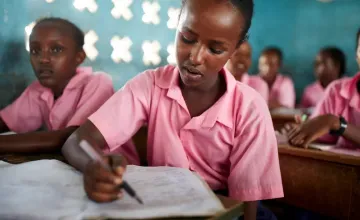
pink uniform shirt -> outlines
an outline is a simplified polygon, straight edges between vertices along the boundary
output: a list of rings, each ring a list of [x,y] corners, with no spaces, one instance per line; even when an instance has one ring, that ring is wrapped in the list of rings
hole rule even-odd
[[[360,72],[352,78],[346,78],[337,80],[331,83],[326,89],[324,98],[319,104],[316,108],[312,115],[314,117],[325,114],[331,114],[339,116],[343,116],[349,123],[354,125],[360,128],[360,96],[357,90],[356,84],[359,79],[360,81]],[[339,147],[356,148],[360,147],[347,140],[342,137],[338,138],[330,135],[326,135],[318,140],[329,143],[335,143]]]
[[[0,115],[10,130],[19,133],[35,131],[45,124],[48,130],[57,130],[72,126],[78,126],[85,122],[88,117],[93,113],[110,97],[114,94],[114,91],[111,78],[107,75],[103,73],[94,74],[91,67],[79,67],[76,74],[67,85],[62,94],[57,100],[54,100],[54,96],[51,90],[43,86],[37,80],[28,86],[18,99],[15,100],[12,104],[1,110]]]
[[[260,93],[260,94],[264,99],[267,102],[269,98],[269,89],[266,83],[261,77],[257,76],[250,76],[250,75],[246,73],[242,76],[241,81],[241,82],[247,84],[258,92]]]
[[[289,108],[294,108],[296,99],[295,91],[293,82],[292,81],[289,77],[278,74],[275,81],[270,90],[269,98],[269,102],[271,100],[276,100],[282,105]]]
[[[128,140],[140,127],[146,123],[148,127],[147,159],[150,166],[170,166],[186,168],[196,172],[215,190],[228,188],[231,197],[244,201],[258,200],[283,197],[283,191],[279,165],[277,145],[271,118],[266,103],[260,95],[245,84],[237,82],[229,72],[222,70],[220,74],[224,74],[227,85],[227,91],[215,104],[199,116],[191,118],[179,86],[179,73],[177,68],[172,66],[166,66],[155,70],[149,70],[136,76],[114,95],[95,113],[89,118],[100,131],[104,137],[108,145],[106,150],[112,152]]]
[[[317,81],[306,87],[303,94],[301,102],[301,107],[306,108],[315,107],[321,100],[324,96],[325,94],[325,90],[318,81]]]

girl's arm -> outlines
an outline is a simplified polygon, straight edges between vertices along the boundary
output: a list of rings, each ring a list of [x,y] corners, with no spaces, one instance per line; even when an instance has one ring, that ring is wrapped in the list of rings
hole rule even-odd
[[[30,133],[7,135],[0,135],[0,153],[18,153],[41,152],[49,152],[53,151],[60,150],[62,146],[71,133],[75,131],[77,127],[69,127],[61,130],[53,131],[29,132]],[[0,119],[0,128],[3,128],[2,121]]]
[[[346,139],[351,141],[356,144],[360,149],[360,128],[354,125],[350,124],[349,123],[347,127],[344,132],[343,137]]]
[[[257,201],[253,201],[249,202],[244,202],[244,220],[256,220],[257,208]]]
[[[65,158],[69,163],[72,166],[84,173],[86,166],[90,161],[90,159],[85,153],[79,146],[80,140],[85,140],[93,146],[95,150],[101,152],[101,147],[106,146],[106,142],[103,136],[97,128],[92,122],[88,120],[81,126],[72,134],[70,136],[66,141],[62,149],[62,152]]]

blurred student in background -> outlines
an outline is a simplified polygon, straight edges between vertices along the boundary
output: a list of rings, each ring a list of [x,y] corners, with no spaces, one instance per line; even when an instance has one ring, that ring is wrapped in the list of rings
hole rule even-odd
[[[282,65],[283,55],[280,49],[275,47],[270,47],[263,50],[259,60],[259,74],[262,78],[267,84],[269,89],[269,108],[272,109],[282,107],[290,108],[294,108],[296,96],[293,82],[290,78],[280,74],[279,71]]]
[[[232,73],[236,80],[248,85],[260,93],[263,98],[268,102],[269,94],[269,89],[265,81],[261,77],[257,76],[251,76],[247,73],[252,63],[251,59],[252,53],[252,49],[248,41],[246,41],[241,44],[233,54],[225,66],[228,71]]]
[[[340,78],[344,75],[346,67],[346,59],[344,53],[339,49],[335,47],[327,47],[322,49],[316,57],[314,68],[315,72],[315,76],[317,81],[313,83],[305,88],[301,102],[301,108],[311,108],[316,106],[321,100],[324,96],[326,87],[335,80]]]

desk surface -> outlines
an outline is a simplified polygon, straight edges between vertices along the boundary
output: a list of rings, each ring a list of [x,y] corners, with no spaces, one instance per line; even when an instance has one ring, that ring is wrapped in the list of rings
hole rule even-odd
[[[307,149],[292,147],[288,145],[279,145],[279,154],[282,155],[291,155],[301,157],[310,158],[324,161],[333,162],[346,165],[355,166],[360,166],[360,157],[353,156],[349,155],[340,154],[312,149]]]

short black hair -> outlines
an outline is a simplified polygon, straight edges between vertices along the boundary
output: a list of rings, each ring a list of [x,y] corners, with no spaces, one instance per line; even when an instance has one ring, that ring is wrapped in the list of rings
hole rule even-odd
[[[269,53],[273,53],[277,55],[279,59],[280,63],[280,65],[283,61],[283,54],[282,50],[278,47],[272,46],[270,46],[266,48],[262,51],[262,54]]]
[[[327,54],[332,59],[335,64],[339,65],[339,78],[340,78],[345,74],[346,70],[346,57],[342,50],[336,47],[326,47],[321,50],[321,53]]]
[[[69,28],[69,31],[72,35],[75,42],[78,47],[78,49],[82,49],[84,44],[84,34],[79,27],[78,27],[73,23],[65,19],[56,17],[50,17],[46,18],[43,18],[37,21],[35,26],[33,27],[35,28],[37,26],[41,24],[48,23],[54,23],[62,25],[66,28]]]
[[[238,46],[243,42],[247,40],[249,35],[248,34],[251,24],[253,15],[254,5],[253,0],[226,0],[230,2],[235,8],[241,12],[244,17],[245,23],[245,27],[242,33],[241,34],[239,42],[238,41]],[[182,12],[182,9],[187,0],[182,0],[182,3],[181,10]],[[179,15],[180,17],[181,13],[180,11],[180,15]]]

